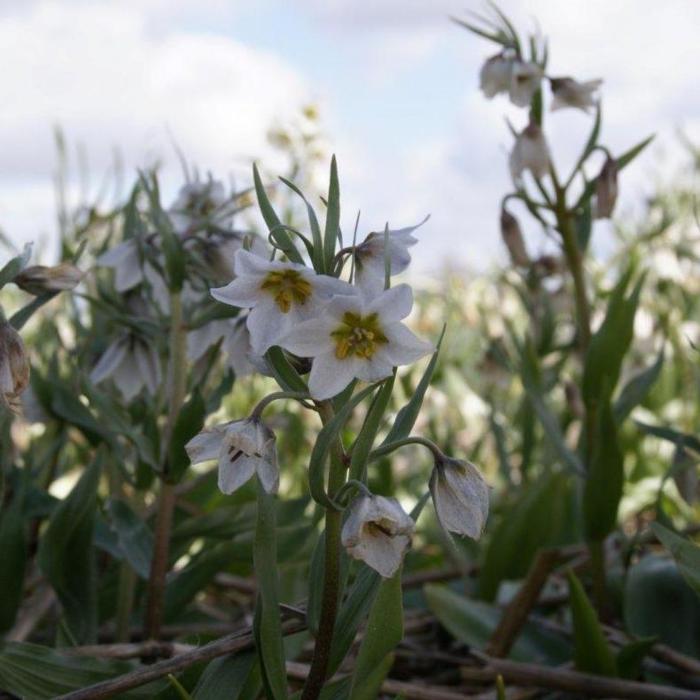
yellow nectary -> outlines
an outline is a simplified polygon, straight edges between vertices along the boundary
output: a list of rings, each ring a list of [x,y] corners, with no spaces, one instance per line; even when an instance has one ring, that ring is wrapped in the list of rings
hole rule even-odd
[[[335,355],[339,360],[354,356],[361,358],[368,359],[374,355],[379,345],[387,343],[388,339],[384,334],[379,323],[378,315],[374,313],[364,316],[347,311],[343,316],[341,325],[331,333],[336,343]]]
[[[286,269],[269,272],[265,277],[260,288],[265,291],[271,293],[277,305],[282,313],[288,313],[293,304],[304,305],[312,292],[311,283],[297,270]]]

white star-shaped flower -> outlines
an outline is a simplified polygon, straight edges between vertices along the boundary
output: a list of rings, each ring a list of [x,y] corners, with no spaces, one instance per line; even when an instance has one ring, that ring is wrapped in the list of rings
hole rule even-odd
[[[237,277],[225,287],[211,289],[211,294],[216,300],[241,308],[251,308],[247,318],[247,326],[250,333],[252,349],[255,354],[261,355],[301,322],[319,316],[333,295],[344,294],[354,294],[354,288],[345,282],[329,276],[316,274],[313,270],[300,264],[269,261],[246,250],[239,250],[235,256],[234,266]]]
[[[415,526],[411,518],[403,509],[397,499],[364,494],[356,498],[349,507],[348,516],[342,529],[341,540],[349,555],[356,559],[363,561],[385,578],[391,578],[400,567],[404,556],[410,545]]]
[[[311,396],[320,400],[329,398],[339,393],[355,378],[368,382],[377,381],[391,375],[394,367],[411,363],[433,350],[432,345],[416,337],[401,321],[409,315],[414,300],[409,285],[402,284],[375,295],[366,289],[358,288],[354,296],[338,296],[326,303],[323,313],[318,317],[299,324],[280,339],[281,346],[300,357],[313,357],[309,383]]]
[[[248,418],[205,429],[187,443],[186,450],[193,464],[211,460],[218,460],[218,482],[220,490],[226,494],[231,494],[249,480],[256,473],[266,493],[276,493],[279,485],[279,473],[274,433],[258,418]]]

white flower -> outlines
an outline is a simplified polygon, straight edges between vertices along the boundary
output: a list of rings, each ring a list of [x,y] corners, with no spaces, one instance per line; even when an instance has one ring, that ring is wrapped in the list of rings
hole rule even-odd
[[[234,266],[237,277],[225,287],[212,289],[211,294],[216,300],[241,308],[251,308],[247,321],[253,352],[261,355],[301,322],[321,314],[324,306],[333,295],[354,293],[354,288],[345,282],[329,276],[316,274],[310,269],[300,264],[268,261],[248,251],[240,250],[236,253]]]
[[[618,195],[618,166],[616,160],[608,156],[596,180],[596,195],[595,218],[599,219],[604,218],[610,218],[614,209]]]
[[[222,227],[230,224],[231,212],[226,206],[227,198],[224,186],[221,182],[210,179],[206,181],[196,181],[185,185],[181,188],[175,201],[170,208],[169,213],[173,227],[177,233],[182,235],[193,232],[208,223],[213,223]]]
[[[535,94],[539,88],[543,75],[543,71],[537,64],[529,62],[523,62],[519,60],[514,60],[511,71],[509,96],[512,103],[520,107],[529,107]]]
[[[430,482],[430,488],[438,520],[445,530],[477,540],[482,534],[488,514],[489,504],[489,487],[475,466],[467,461],[445,458],[436,461]]]
[[[30,367],[25,346],[18,332],[7,321],[0,321],[0,403],[15,412],[19,410],[20,401],[19,397],[29,384]]]
[[[111,378],[126,400],[131,401],[144,387],[150,395],[154,395],[161,384],[162,376],[159,356],[154,347],[134,335],[125,335],[113,342],[102,355],[90,374],[91,381],[97,384]]]
[[[513,179],[517,181],[525,170],[530,170],[534,178],[541,179],[549,172],[550,160],[549,149],[541,128],[535,122],[530,122],[526,128],[518,135],[509,159],[509,165]]]
[[[419,339],[401,322],[411,311],[413,300],[410,286],[403,284],[381,292],[376,296],[360,288],[355,296],[338,296],[327,302],[323,315],[298,325],[279,341],[281,346],[300,357],[314,357],[309,380],[309,391],[315,399],[327,399],[339,393],[355,378],[371,383],[390,376],[395,366],[411,363],[433,350],[433,346]]]
[[[256,473],[266,493],[276,493],[279,485],[279,475],[274,433],[258,418],[249,418],[205,429],[187,443],[186,450],[193,464],[210,460],[218,460],[218,484],[221,491],[226,494],[231,494],[249,480]]]
[[[237,318],[233,319],[217,319],[189,332],[187,338],[187,354],[189,359],[195,362],[205,355],[208,349],[222,340],[222,349],[227,355],[228,364],[233,370],[237,378],[248,375],[255,371],[255,367],[250,358],[252,351],[250,340],[250,335],[245,324],[245,318]]]
[[[396,499],[363,494],[354,500],[348,509],[348,516],[342,529],[341,538],[342,544],[353,558],[363,561],[385,578],[391,578],[400,567],[404,556],[410,545],[415,526],[413,520],[405,512]]]
[[[142,256],[138,241],[135,237],[126,240],[101,254],[96,261],[96,265],[112,268],[115,273],[115,289],[119,292],[125,292],[133,288],[142,282],[144,275],[142,265]]]
[[[41,265],[27,267],[14,278],[14,283],[25,291],[35,295],[39,295],[48,292],[54,292],[72,290],[79,284],[84,273],[74,265],[67,263],[62,263],[58,265],[49,267]]]
[[[408,248],[416,244],[418,240],[411,234],[430,219],[429,214],[419,224],[401,229],[385,232],[372,232],[355,248],[354,255],[356,270],[356,280],[359,286],[370,286],[378,292],[384,289],[385,280],[386,258],[388,259],[390,275],[395,275],[404,271],[409,265],[411,258]]]
[[[502,52],[489,58],[484,64],[480,72],[480,87],[485,96],[490,99],[499,94],[508,92],[511,87],[511,76],[513,65],[513,59],[504,55]]]
[[[569,107],[581,109],[582,111],[587,112],[596,105],[595,93],[599,88],[603,81],[599,79],[583,82],[579,82],[572,78],[568,77],[561,78],[550,78],[550,84],[554,98],[551,107],[551,111]]]

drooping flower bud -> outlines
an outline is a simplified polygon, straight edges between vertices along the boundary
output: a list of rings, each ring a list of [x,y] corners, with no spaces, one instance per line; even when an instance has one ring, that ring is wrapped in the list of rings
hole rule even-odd
[[[396,499],[364,494],[356,498],[349,507],[348,517],[342,529],[341,538],[342,543],[352,557],[363,561],[385,578],[391,578],[399,568],[411,542],[411,537],[415,528],[413,520],[403,509]]]
[[[499,53],[489,58],[484,64],[480,72],[480,88],[485,96],[490,99],[499,94],[504,93],[509,91],[511,84],[511,76],[513,65],[513,59],[503,54],[505,53]]]
[[[25,346],[19,334],[8,322],[3,320],[0,324],[0,402],[16,413],[19,409],[19,397],[26,388],[29,382],[30,367],[27,356]]]
[[[610,218],[614,209],[618,195],[618,165],[616,159],[612,158],[608,155],[596,180],[596,194],[595,219]]]
[[[531,121],[525,129],[518,135],[509,159],[511,174],[514,180],[518,180],[525,170],[529,170],[536,179],[540,179],[549,173],[550,159],[549,149],[543,131],[535,122]]]
[[[510,257],[512,264],[517,267],[529,267],[531,262],[525,244],[521,229],[518,220],[504,208],[502,207],[500,221],[501,235]]]
[[[552,111],[569,107],[581,109],[582,111],[587,112],[596,105],[595,93],[602,84],[603,80],[597,79],[584,82],[579,82],[572,78],[568,77],[551,78],[550,81],[553,97],[551,108]]]
[[[543,74],[541,67],[534,63],[517,60],[513,62],[510,78],[509,96],[512,103],[519,107],[529,107],[535,94],[540,87]]]
[[[476,467],[471,462],[445,457],[436,459],[430,482],[430,489],[437,517],[442,527],[450,532],[477,540],[481,536],[487,519],[489,507],[489,487]]]
[[[26,268],[13,279],[16,285],[25,291],[36,296],[49,292],[65,291],[74,289],[80,282],[83,276],[83,272],[75,266],[69,263],[63,263],[51,267],[40,265],[32,266]]]

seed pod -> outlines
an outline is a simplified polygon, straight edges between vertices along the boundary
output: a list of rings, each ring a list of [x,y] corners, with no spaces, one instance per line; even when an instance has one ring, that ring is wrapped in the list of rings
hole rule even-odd
[[[596,180],[596,196],[595,219],[610,218],[614,209],[618,195],[618,165],[616,160],[608,156]]]
[[[62,263],[51,267],[40,265],[27,267],[13,279],[16,285],[25,291],[36,296],[49,292],[57,292],[75,289],[83,277],[83,272],[72,264]]]
[[[30,367],[24,343],[15,329],[7,321],[1,321],[0,326],[0,402],[9,408],[14,412],[18,412],[20,395],[26,388],[29,382]]]
[[[504,208],[501,211],[500,223],[502,239],[508,251],[512,264],[516,267],[529,267],[531,262],[530,258],[527,252],[521,229],[518,220]]]

